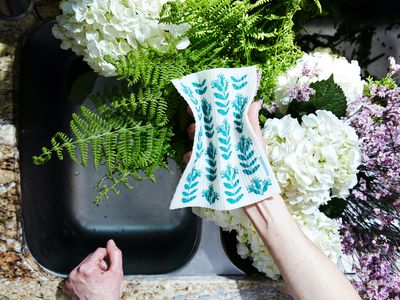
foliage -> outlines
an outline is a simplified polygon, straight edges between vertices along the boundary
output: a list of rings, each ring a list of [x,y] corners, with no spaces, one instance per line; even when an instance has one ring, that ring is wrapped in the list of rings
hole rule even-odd
[[[268,0],[251,1],[209,0],[186,0],[166,3],[162,9],[160,23],[182,26],[187,23],[190,27],[185,35],[190,41],[190,46],[180,52],[176,48],[178,41],[172,42],[162,52],[149,45],[144,45],[116,59],[109,56],[103,56],[105,63],[113,65],[118,78],[128,86],[119,90],[106,91],[103,95],[97,95],[90,98],[97,108],[92,111],[83,105],[80,110],[80,114],[74,114],[70,124],[72,135],[58,132],[51,140],[51,148],[44,147],[41,155],[34,157],[35,164],[42,164],[50,160],[54,155],[61,160],[66,153],[74,161],[86,167],[91,154],[95,168],[103,164],[107,166],[107,174],[99,183],[99,195],[95,200],[96,204],[111,191],[117,192],[117,184],[122,183],[129,187],[128,178],[144,179],[139,176],[144,171],[145,177],[155,180],[153,173],[158,167],[166,167],[166,158],[171,157],[180,162],[184,153],[190,149],[190,142],[186,137],[186,128],[192,121],[186,111],[186,104],[171,84],[171,80],[193,72],[214,67],[237,67],[245,65],[258,65],[266,75],[261,81],[259,95],[266,103],[270,100],[277,76],[294,63],[301,53],[300,49],[294,44],[293,17],[302,7],[319,6],[319,0],[292,0],[288,1]],[[206,120],[212,121],[212,115],[206,102],[201,107]],[[214,128],[206,128],[205,135],[209,136],[214,134]],[[202,93],[205,87],[199,86],[195,88],[196,93]],[[242,79],[234,84],[240,89],[243,84]],[[239,114],[242,109],[238,101],[236,108]],[[237,119],[239,129],[242,119]]]
[[[319,1],[304,1],[300,0],[282,1],[261,0],[257,1],[203,0],[189,0],[182,2],[167,2],[162,12],[162,22],[174,24],[188,23],[191,27],[186,33],[192,45],[184,50],[184,54],[194,71],[217,67],[237,67],[245,65],[258,65],[265,75],[260,82],[259,97],[268,103],[272,96],[272,91],[276,83],[276,78],[295,62],[301,54],[300,49],[294,44],[293,17],[305,4],[313,3],[319,5]]]
[[[89,152],[92,156],[95,169],[102,164],[107,165],[107,173],[98,184],[98,195],[93,202],[98,203],[112,191],[118,193],[117,186],[121,182],[129,189],[128,177],[132,177],[139,180],[145,179],[139,175],[141,170],[148,179],[155,181],[154,172],[159,167],[167,167],[166,157],[174,157],[174,152],[171,146],[174,142],[173,138],[175,130],[179,133],[179,123],[181,119],[176,116],[176,112],[185,109],[177,103],[181,98],[175,97],[170,99],[166,97],[168,90],[172,89],[171,79],[185,74],[184,63],[171,66],[170,62],[173,54],[162,54],[152,50],[143,55],[139,52],[130,54],[118,61],[107,59],[116,66],[121,79],[125,79],[129,87],[108,91],[90,98],[96,106],[97,111],[90,111],[86,106],[81,106],[80,115],[74,113],[70,124],[72,136],[59,132],[51,139],[52,149],[43,148],[43,154],[34,157],[35,164],[42,164],[50,160],[55,152],[58,159],[63,159],[65,150],[72,160],[86,167],[88,163]],[[173,58],[178,62],[177,55]]]
[[[332,112],[338,117],[344,117],[346,110],[347,105],[346,98],[340,86],[334,82],[333,75],[331,75],[327,80],[323,80],[315,82],[310,84],[310,88],[315,89],[315,94],[310,95],[309,101],[302,102],[294,101],[291,102],[288,109],[288,113],[297,118],[301,119],[302,116],[307,114],[314,113],[318,110],[327,110]]]

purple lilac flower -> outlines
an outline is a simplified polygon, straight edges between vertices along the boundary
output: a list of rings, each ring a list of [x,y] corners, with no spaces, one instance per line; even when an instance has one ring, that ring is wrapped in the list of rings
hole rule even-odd
[[[289,96],[290,100],[294,100],[300,102],[304,102],[309,101],[310,95],[316,94],[315,93],[316,91],[307,84],[297,84],[293,87],[288,89]]]
[[[390,57],[388,58],[389,62],[389,77],[399,72],[400,70],[400,64],[396,64],[396,62],[394,58],[395,57]]]
[[[302,68],[302,70],[301,75],[307,77],[315,77],[319,75],[319,72],[314,64],[314,66],[311,66],[305,63]]]
[[[390,249],[389,245],[384,242],[384,238],[373,239],[372,243],[379,244],[379,249],[372,253],[365,253],[358,257],[358,262],[353,265],[353,269],[357,272],[359,279],[352,282],[359,292],[361,297],[365,299],[376,300],[391,299],[396,300],[400,300],[400,273],[391,264],[387,258],[393,256],[393,249]]]
[[[276,112],[278,108],[278,106],[276,102],[273,102],[269,104],[262,104],[262,108],[267,110],[269,114],[273,115]]]
[[[257,74],[256,85],[256,89],[258,92],[258,90],[260,86],[262,75],[262,70],[257,70]]]
[[[370,90],[371,97],[365,96],[357,100],[355,106],[359,107],[358,111],[354,115],[349,117],[350,125],[356,130],[361,142],[361,147],[362,163],[361,170],[367,177],[371,179],[370,188],[375,194],[377,201],[394,193],[400,194],[400,99],[400,88],[391,89],[381,86],[371,85]],[[365,200],[361,192],[355,191],[351,193],[361,200]],[[382,105],[382,98],[384,100]]]
[[[349,255],[354,251],[356,239],[351,230],[350,225],[351,224],[342,224],[340,230],[340,232],[342,236],[342,249],[344,254]]]

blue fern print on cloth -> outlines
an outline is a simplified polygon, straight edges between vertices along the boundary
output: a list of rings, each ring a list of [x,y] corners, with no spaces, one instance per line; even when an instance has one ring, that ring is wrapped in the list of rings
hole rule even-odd
[[[238,133],[242,133],[243,129],[243,115],[246,103],[247,103],[248,98],[243,96],[242,94],[237,94],[233,103],[233,114],[234,120],[233,122],[235,126],[235,128]]]
[[[212,88],[218,90],[214,92],[214,95],[216,99],[215,103],[219,108],[216,110],[223,116],[227,115],[230,107],[229,92],[228,93],[229,84],[228,79],[227,81],[225,77],[223,74],[219,74],[217,80],[212,81]]]
[[[259,168],[261,164],[258,164],[257,159],[254,154],[254,149],[251,148],[252,144],[253,144],[251,139],[247,137],[241,136],[236,148],[238,151],[238,157],[240,161],[240,165],[243,169],[242,168],[243,173],[247,175],[251,175],[255,173]]]
[[[210,103],[204,98],[201,101],[201,108],[203,113],[203,117],[204,123],[205,134],[208,138],[212,138],[214,134],[214,127],[212,113],[212,107]]]
[[[205,161],[206,161],[208,165],[209,166],[205,168],[208,174],[205,176],[210,180],[208,181],[213,181],[216,179],[217,175],[217,150],[211,141],[208,147],[207,146],[206,155],[207,157]]]
[[[265,150],[260,144],[248,118],[247,109],[256,96],[259,76],[256,66],[238,68],[217,68],[193,73],[171,81],[192,110],[195,118],[196,129],[191,158],[187,165],[186,170],[180,180],[171,202],[171,209],[187,207],[202,207],[222,211],[236,209],[262,200],[280,192],[275,176],[265,156]]]
[[[186,86],[182,83],[181,82],[181,86],[184,93],[188,96],[190,100],[195,106],[195,108],[198,114],[200,120],[201,118],[202,120],[202,109],[199,105],[198,107],[198,98],[197,100],[193,93],[193,92],[190,87]]]
[[[253,193],[259,195],[261,195],[265,193],[268,189],[268,188],[271,184],[271,183],[270,179],[262,180],[257,177],[253,177],[250,184],[247,188],[247,189],[249,193]]]
[[[198,100],[194,97],[193,92],[190,88],[182,83],[181,82],[181,87],[184,93],[188,96],[192,103],[196,106],[198,105]]]
[[[225,189],[224,193],[228,196],[226,200],[230,203],[233,204],[239,201],[243,198],[244,194],[241,192],[242,188],[239,183],[239,180],[237,176],[238,174],[238,169],[234,168],[230,165],[228,165],[226,170],[221,172],[221,178],[224,179],[223,184],[226,189]]]
[[[198,189],[199,188],[196,188],[199,183],[198,179],[201,175],[201,171],[195,168],[193,168],[186,178],[186,183],[184,184],[184,188],[185,188],[182,192],[183,197],[182,200],[183,203],[187,203],[193,201],[196,197],[196,193]]]
[[[207,91],[206,80],[205,78],[201,83],[192,82],[192,84],[195,88],[195,92],[199,95],[202,95]]]
[[[203,135],[203,128],[200,128],[199,131],[197,138],[197,142],[196,145],[197,151],[196,153],[195,164],[197,161],[201,156],[204,150],[203,147],[202,137]]]
[[[224,119],[223,123],[219,126],[217,128],[217,132],[219,133],[219,137],[218,140],[220,144],[219,149],[220,149],[222,153],[222,157],[227,161],[230,157],[232,153],[231,148],[230,125],[228,123],[227,119]]]
[[[231,75],[232,85],[235,90],[239,90],[245,87],[248,83],[249,82],[244,80],[247,78],[247,74],[246,74],[239,78],[236,78],[232,76]]]
[[[210,186],[208,189],[203,191],[202,196],[206,199],[208,203],[212,204],[219,200],[220,196],[218,192],[214,191],[214,186]]]

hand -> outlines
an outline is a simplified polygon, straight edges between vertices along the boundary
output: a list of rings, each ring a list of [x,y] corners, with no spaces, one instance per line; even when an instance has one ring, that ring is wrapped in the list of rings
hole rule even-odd
[[[262,101],[259,101],[251,103],[247,114],[250,122],[253,128],[253,129],[257,136],[259,141],[264,149],[265,147],[265,142],[262,135],[259,124],[258,116],[261,108]],[[187,128],[189,138],[192,140],[194,139],[195,131],[195,124],[193,123]],[[189,162],[192,152],[193,151],[188,151],[190,152],[185,153],[183,157],[183,162],[187,164]],[[188,108],[188,113],[192,116],[194,115],[193,114],[189,107]]]
[[[99,248],[82,261],[74,270],[72,270],[64,286],[64,293],[74,300],[116,300],[121,298],[122,294],[122,282],[123,278],[122,261],[122,252],[116,245],[112,239],[107,242],[106,248]],[[107,256],[109,259],[109,266],[104,260]]]

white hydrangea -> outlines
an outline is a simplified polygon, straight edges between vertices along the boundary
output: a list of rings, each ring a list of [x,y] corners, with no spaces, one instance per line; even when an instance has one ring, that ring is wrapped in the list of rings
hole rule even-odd
[[[244,213],[242,209],[237,209],[229,211],[214,211],[210,209],[202,208],[193,208],[194,213],[201,217],[214,222],[227,231],[236,230],[237,234],[237,252],[243,258],[250,258],[254,267],[267,276],[273,279],[278,279],[280,272],[271,255],[258,234],[254,227]],[[342,254],[341,249],[341,238],[339,232],[339,225],[337,221],[329,218],[322,213],[318,211],[311,215],[298,211],[292,214],[295,221],[308,238],[318,247],[335,263],[337,263]]]
[[[72,49],[77,55],[82,55],[85,61],[97,72],[104,76],[112,76],[116,75],[114,67],[103,59],[107,55],[116,58],[126,54],[140,45],[145,47],[150,46],[160,50],[166,50],[172,39],[183,38],[176,47],[181,50],[189,46],[189,40],[183,36],[188,29],[187,24],[177,25],[159,24],[159,17],[162,7],[168,0],[80,0],[76,1],[64,0],[59,4],[63,14],[57,17],[57,23],[53,28],[54,36],[62,40],[61,48],[66,49]]]
[[[361,161],[358,138],[353,128],[328,111],[320,110],[313,114],[304,116],[301,124],[295,119],[288,115],[280,119],[268,119],[262,132],[266,142],[267,155],[282,191],[282,196],[287,202],[291,211],[301,211],[309,214],[315,212],[321,204],[327,203],[333,197],[345,198],[349,194],[349,190],[357,183],[356,173]]]
[[[352,102],[358,97],[362,96],[364,82],[361,78],[361,69],[357,61],[353,60],[349,63],[345,57],[340,57],[333,54],[329,48],[319,48],[310,54],[306,53],[296,62],[295,66],[286,71],[286,73],[278,77],[278,83],[275,92],[275,101],[282,114],[285,113],[290,100],[289,94],[289,90],[297,85],[309,84],[314,82],[328,79],[332,74],[336,84],[340,86],[346,97],[348,104]]]

